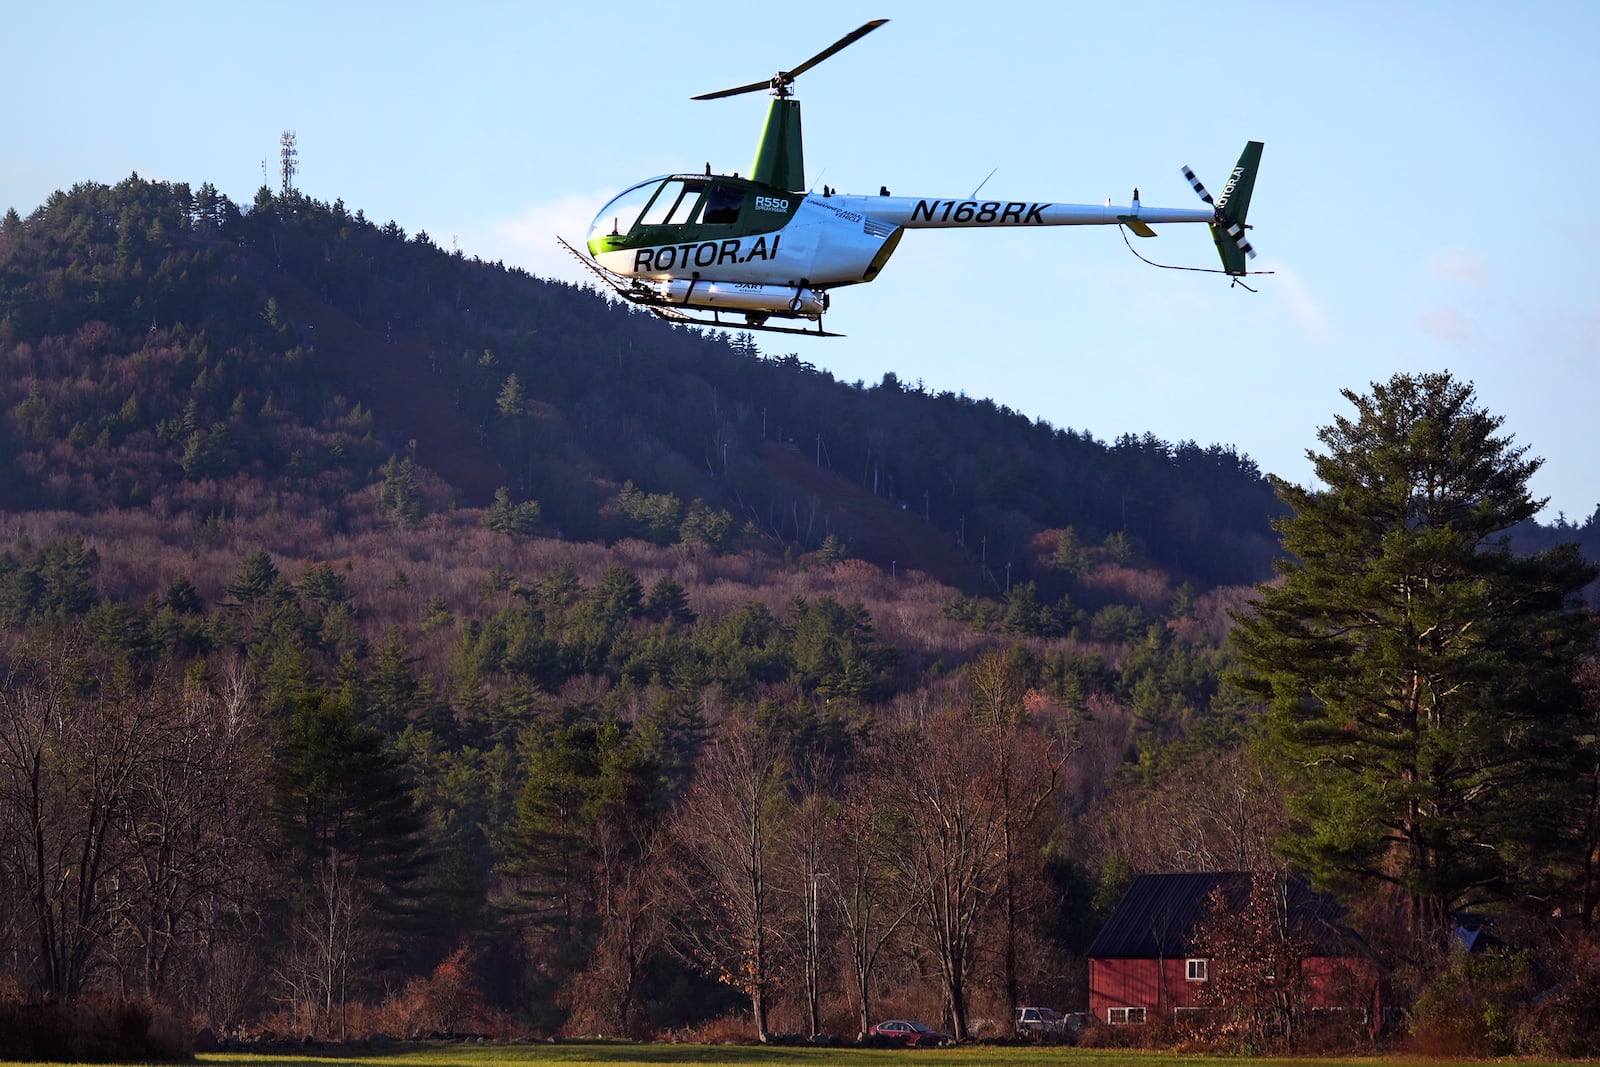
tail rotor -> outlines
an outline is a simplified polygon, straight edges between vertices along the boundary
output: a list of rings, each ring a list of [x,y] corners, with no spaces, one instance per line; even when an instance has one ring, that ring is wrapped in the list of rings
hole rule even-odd
[[[1214,198],[1190,167],[1184,166],[1182,172],[1200,199],[1215,209],[1215,220],[1211,226],[1213,237],[1227,274],[1238,276],[1248,273],[1246,259],[1256,257],[1256,253],[1246,235],[1246,217],[1263,146],[1262,142],[1252,141],[1247,143],[1219,198]]]

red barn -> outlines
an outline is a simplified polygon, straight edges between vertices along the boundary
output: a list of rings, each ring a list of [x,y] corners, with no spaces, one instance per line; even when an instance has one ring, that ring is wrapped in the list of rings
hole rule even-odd
[[[1198,935],[1211,916],[1211,893],[1220,888],[1231,910],[1242,910],[1250,898],[1253,876],[1250,872],[1210,872],[1138,876],[1089,948],[1089,1010],[1101,1024],[1139,1024],[1160,1016],[1181,1018],[1189,1012],[1208,1010],[1214,1002],[1206,996],[1213,963]],[[1284,885],[1289,925],[1311,947],[1300,963],[1306,1006],[1314,1011],[1355,1011],[1366,1022],[1378,1019],[1379,968],[1372,952],[1339,921],[1340,909],[1331,896],[1313,891],[1302,877],[1292,875]]]

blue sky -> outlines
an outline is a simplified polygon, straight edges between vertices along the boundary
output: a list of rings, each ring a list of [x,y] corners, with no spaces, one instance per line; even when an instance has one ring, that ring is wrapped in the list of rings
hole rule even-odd
[[[1551,502],[1542,518],[1585,519],[1600,502],[1592,429],[1599,352],[1600,92],[1593,75],[1600,3],[1197,3],[991,3],[603,4],[341,2],[242,4],[88,2],[20,5],[8,14],[0,97],[9,102],[0,154],[0,207],[29,213],[57,189],[129,176],[213,185],[244,205],[276,167],[280,132],[297,132],[302,192],[432,236],[440,246],[572,281],[583,279],[553,237],[581,238],[599,205],[633,181],[674,170],[748,171],[767,101],[760,94],[698,103],[690,95],[758,80],[798,63],[872,17],[891,23],[801,77],[808,180],[850,192],[966,197],[981,181],[989,198],[1097,203],[1139,187],[1146,205],[1194,206],[1181,164],[1217,188],[1248,138],[1267,144],[1251,211],[1259,293],[1231,290],[1220,276],[1157,270],[1136,261],[1114,228],[909,233],[878,282],[836,292],[827,323],[845,339],[760,337],[769,354],[794,353],[848,381],[877,382],[887,370],[935,391],[960,391],[1108,441],[1125,432],[1234,446],[1269,471],[1309,485],[1316,430],[1351,409],[1339,394],[1405,372],[1447,370],[1476,385],[1480,402],[1544,465],[1532,488]],[[1138,248],[1161,262],[1211,267],[1216,256],[1202,228],[1170,226]]]

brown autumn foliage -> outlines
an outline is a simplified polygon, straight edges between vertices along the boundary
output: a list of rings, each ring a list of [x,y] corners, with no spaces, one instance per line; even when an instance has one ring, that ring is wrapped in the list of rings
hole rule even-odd
[[[454,950],[436,965],[430,976],[413,978],[403,990],[384,1000],[381,1011],[388,1024],[380,1028],[393,1036],[416,1037],[501,1034],[507,1027],[501,1013],[490,1011],[473,970],[470,951],[463,945]]]
[[[191,1022],[182,1013],[146,998],[122,998],[97,994],[69,1002],[31,1000],[0,995],[0,1047],[6,1060],[69,1063],[124,1063],[138,1061],[173,1061],[191,1059],[196,1048],[196,1036]]]

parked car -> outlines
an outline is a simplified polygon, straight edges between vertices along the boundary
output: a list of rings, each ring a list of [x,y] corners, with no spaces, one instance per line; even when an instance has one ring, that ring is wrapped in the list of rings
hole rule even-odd
[[[1014,1027],[1017,1037],[1053,1040],[1076,1040],[1083,1030],[1094,1023],[1094,1017],[1085,1012],[1062,1013],[1048,1007],[1018,1007]]]
[[[1018,1037],[1033,1038],[1065,1039],[1069,1034],[1066,1017],[1060,1012],[1047,1007],[1030,1006],[1017,1008],[1014,1028]]]
[[[870,1036],[889,1039],[901,1044],[914,1047],[936,1047],[954,1043],[955,1039],[952,1035],[931,1028],[920,1022],[909,1020],[888,1020],[874,1025],[869,1032]]]

